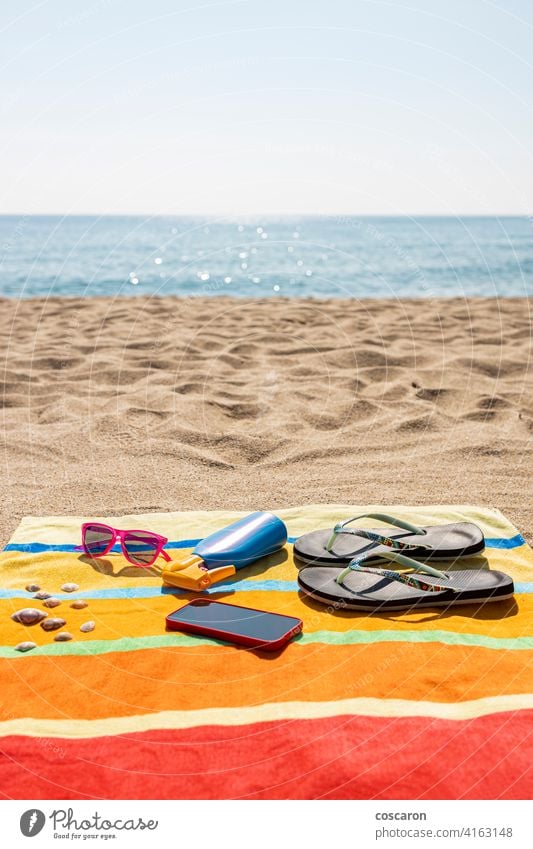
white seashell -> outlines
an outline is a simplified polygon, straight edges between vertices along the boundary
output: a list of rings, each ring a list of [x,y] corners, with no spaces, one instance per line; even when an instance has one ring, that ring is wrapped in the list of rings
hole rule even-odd
[[[64,642],[69,641],[73,639],[73,636],[69,632],[63,631],[54,636],[54,641],[60,642]]]
[[[44,611],[33,608],[24,608],[12,614],[11,618],[14,621],[24,625],[33,625],[39,623],[49,615]]]
[[[85,632],[90,632],[94,630],[95,628],[96,623],[93,621],[89,621],[84,623],[80,626],[80,631]]]
[[[74,601],[70,606],[71,608],[76,609],[83,609],[87,607],[88,603],[82,599],[81,599]]]
[[[66,620],[58,617],[56,618],[48,618],[40,623],[43,630],[48,631],[52,631],[61,628],[66,624]]]
[[[26,586],[25,590],[31,593],[35,593],[39,591],[41,587],[37,584],[31,583]]]
[[[51,597],[43,602],[43,606],[49,608],[53,608],[58,606],[61,604],[61,600]]]
[[[73,583],[66,583],[61,586],[61,589],[63,592],[70,593],[77,591],[79,588],[78,584]]]
[[[35,599],[40,600],[46,600],[52,597],[51,593],[48,593],[44,591],[39,591],[34,597]]]
[[[25,652],[29,651],[35,648],[36,648],[36,644],[33,642],[29,641],[25,641],[18,644],[15,648],[16,651]]]

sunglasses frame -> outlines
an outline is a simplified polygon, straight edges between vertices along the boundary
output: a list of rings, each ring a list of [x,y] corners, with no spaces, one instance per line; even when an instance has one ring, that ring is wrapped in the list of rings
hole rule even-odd
[[[92,558],[102,557],[109,553],[117,541],[120,542],[122,553],[126,560],[130,563],[140,568],[147,568],[153,565],[160,555],[169,563],[172,559],[164,549],[164,545],[169,542],[167,538],[154,532],[148,531],[144,529],[128,529],[124,530],[118,529],[101,522],[87,522],[82,524],[81,528],[82,538],[82,548],[86,555]],[[149,562],[141,564],[131,559],[127,551],[124,539],[128,534],[141,534],[152,537],[157,543],[157,548],[153,559]],[[85,540],[86,531],[91,528],[97,528],[110,532],[112,536],[110,542],[103,551],[96,554],[88,549]]]

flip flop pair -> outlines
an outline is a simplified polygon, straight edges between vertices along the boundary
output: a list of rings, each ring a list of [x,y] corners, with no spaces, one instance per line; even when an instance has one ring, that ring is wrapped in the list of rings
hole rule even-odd
[[[512,597],[514,590],[513,579],[501,572],[483,569],[457,569],[457,561],[482,552],[485,545],[482,531],[473,523],[458,523],[420,527],[387,514],[369,512],[338,523],[333,529],[322,529],[304,535],[295,542],[294,551],[297,564],[301,566],[298,577],[300,589],[315,600],[342,608],[372,612],[402,609],[497,601]],[[399,529],[384,533],[383,527],[371,530],[348,527],[360,518],[373,518]],[[442,571],[432,566],[429,561],[446,561],[454,566],[453,571]],[[376,568],[382,562],[391,564],[393,568]],[[394,567],[412,570],[408,572],[397,572]]]

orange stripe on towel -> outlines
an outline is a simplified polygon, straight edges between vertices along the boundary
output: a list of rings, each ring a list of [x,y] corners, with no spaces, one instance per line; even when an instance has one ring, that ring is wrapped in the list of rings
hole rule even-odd
[[[533,619],[533,594],[517,594],[514,599],[479,606],[463,605],[443,611],[438,609],[400,612],[373,616],[363,613],[337,611],[333,616],[325,606],[299,597],[297,593],[277,592],[251,592],[243,590],[233,596],[223,591],[209,595],[214,599],[297,617],[303,620],[305,633],[322,630],[345,632],[355,629],[372,631],[392,628],[399,633],[416,629],[427,631],[444,630],[456,633],[482,634],[486,636],[506,638],[519,637],[531,633],[530,623]],[[73,610],[67,597],[54,611],[46,611],[53,616],[61,616],[67,620],[67,628],[74,634],[77,641],[102,640],[113,640],[125,637],[143,637],[165,633],[165,616],[185,604],[194,594],[183,596],[166,595],[146,598],[111,600],[89,599],[87,609]],[[13,646],[23,640],[33,640],[40,645],[50,643],[52,638],[38,627],[28,628],[11,621],[11,614],[23,607],[32,606],[44,609],[41,601],[10,599],[0,601],[0,645]],[[88,619],[97,621],[97,629],[89,634],[79,633],[79,626]]]
[[[479,647],[405,643],[397,644],[371,644],[339,646],[316,644],[304,646],[290,645],[281,653],[272,657],[221,645],[140,650],[134,653],[111,653],[95,656],[48,656],[0,661],[3,703],[10,706],[8,720],[22,717],[92,719],[116,716],[129,716],[155,711],[200,709],[210,707],[233,707],[287,701],[328,701],[361,697],[456,702],[487,697],[530,692],[533,662],[533,651],[499,652]]]

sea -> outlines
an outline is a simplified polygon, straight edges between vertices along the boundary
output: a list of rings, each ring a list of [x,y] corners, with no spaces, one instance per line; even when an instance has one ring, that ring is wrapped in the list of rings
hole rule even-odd
[[[447,296],[500,297],[533,295],[533,219],[522,217],[403,217],[313,216],[226,218],[171,216],[47,216],[17,215],[0,217],[0,296],[9,298],[123,296],[212,296],[326,298],[433,298]]]

